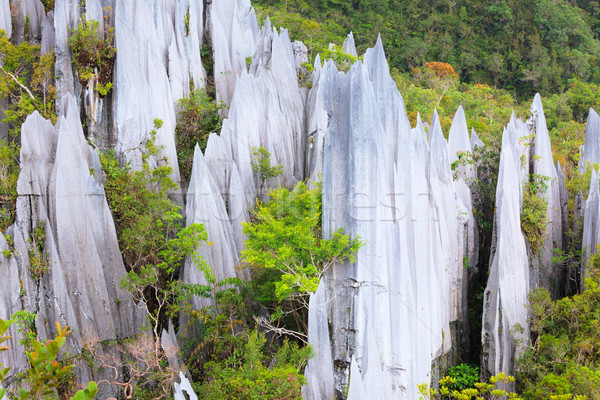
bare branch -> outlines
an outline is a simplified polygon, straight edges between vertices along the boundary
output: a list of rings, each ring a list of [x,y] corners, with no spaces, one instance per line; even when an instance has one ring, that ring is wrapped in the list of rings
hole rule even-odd
[[[35,101],[35,98],[31,91],[25,86],[12,74],[4,69],[2,65],[0,63],[0,68],[2,71],[3,72],[13,79],[20,87],[26,91],[31,98],[31,99]]]
[[[304,344],[308,344],[307,338],[308,339],[307,335],[305,335],[299,332],[278,327],[275,326],[269,321],[264,317],[260,316],[259,318],[255,316],[254,319],[258,325],[264,328],[269,332],[273,332],[281,336],[285,335],[294,337],[299,340],[303,342]]]

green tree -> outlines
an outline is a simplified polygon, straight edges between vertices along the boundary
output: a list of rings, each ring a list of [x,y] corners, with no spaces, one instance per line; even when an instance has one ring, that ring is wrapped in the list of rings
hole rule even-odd
[[[335,263],[346,261],[354,262],[356,253],[363,243],[358,237],[352,239],[340,229],[332,234],[331,238],[326,239],[321,236],[321,185],[311,189],[301,181],[292,191],[282,188],[273,190],[269,193],[270,199],[267,203],[259,203],[252,214],[252,222],[244,223],[244,232],[247,236],[245,247],[242,251],[243,261],[250,265],[253,276],[251,285],[257,299],[264,304],[274,307],[275,315],[272,319],[276,319],[288,313],[292,314],[300,331],[306,331],[306,311],[308,307],[308,295],[315,292],[322,274]]]

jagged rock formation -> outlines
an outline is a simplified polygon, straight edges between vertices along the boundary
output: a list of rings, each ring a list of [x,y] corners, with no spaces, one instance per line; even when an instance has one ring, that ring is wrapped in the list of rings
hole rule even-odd
[[[580,160],[580,166],[579,164],[580,171],[585,171],[586,165],[588,162],[592,164],[596,163],[600,163],[600,116],[592,107],[589,112],[586,127],[585,141],[582,156]]]
[[[71,326],[73,332],[68,343],[75,353],[81,351],[83,335],[87,335],[103,341],[134,336],[143,322],[142,317],[138,316],[129,294],[120,289],[119,282],[125,276],[125,272],[110,211],[106,202],[102,181],[101,167],[97,153],[87,143],[83,135],[77,104],[73,96],[67,95],[63,100],[63,112],[55,127],[36,112],[29,116],[22,128],[21,171],[17,187],[18,191],[16,224],[7,232],[14,241],[14,250],[11,256],[2,260],[0,266],[12,278],[6,281],[7,301],[0,302],[0,315],[7,316],[20,309],[36,310],[36,330],[40,337],[52,337],[55,333],[54,321]],[[44,225],[46,260],[33,249],[41,244],[32,239],[33,230]],[[8,364],[17,369],[27,365],[23,358],[9,352]],[[93,378],[83,365],[79,372],[83,380]],[[22,352],[23,348],[15,347],[16,352]]]
[[[163,154],[173,169],[172,177],[176,183],[180,180],[174,134],[176,119],[175,101],[189,94],[191,81],[196,88],[204,87],[205,73],[202,66],[200,55],[203,33],[203,5],[201,0],[157,2],[151,7],[144,1],[117,0],[115,7],[115,42],[118,50],[115,69],[114,86],[114,120],[116,135],[116,150],[125,161],[132,161],[134,168],[139,167],[141,152],[140,146],[147,140],[149,133],[153,128],[153,120],[157,118],[163,120],[163,127],[159,129],[156,138],[157,145],[164,146]],[[186,17],[189,22],[186,28]]]
[[[247,68],[247,58],[251,57],[253,64],[258,52],[264,53],[261,55],[266,58],[263,63],[267,62],[271,55],[269,51],[270,44],[266,42],[259,42],[260,30],[254,10],[251,6],[250,0],[229,0],[227,1],[212,1],[210,8],[210,30],[214,61],[214,77],[217,96],[217,101],[222,101],[229,106],[232,102],[237,80]]]
[[[241,222],[248,220],[248,210],[255,205],[256,198],[265,193],[269,187],[280,185],[291,187],[299,180],[304,179],[304,91],[298,85],[293,47],[285,30],[278,34],[267,20],[256,45],[257,50],[248,73],[245,66],[235,87],[228,118],[224,120],[221,132],[210,135],[204,155],[197,146],[187,197],[187,224],[204,223],[210,241],[215,241],[212,246],[201,245],[198,251],[213,269],[218,280],[234,276],[244,277],[245,271],[236,268],[239,263],[239,255],[244,243]],[[282,175],[267,182],[261,182],[252,170],[252,148],[265,147],[271,154],[271,161],[273,165],[281,164],[285,167]],[[186,260],[181,279],[186,283],[206,283],[203,275],[190,260]],[[206,300],[196,299],[194,306],[201,307],[208,304]]]
[[[309,314],[309,341],[320,351],[307,367],[308,386],[304,389],[306,399],[331,399],[335,396],[345,397],[346,386],[349,398],[416,398],[416,383],[428,382],[433,360],[449,351],[451,347],[450,322],[457,320],[462,313],[461,292],[465,277],[462,236],[466,222],[459,215],[467,208],[457,196],[450,168],[447,145],[436,117],[432,124],[429,145],[421,125],[413,132],[408,123],[402,98],[391,79],[382,46],[380,41],[364,54],[364,62],[353,65],[347,74],[338,71],[331,61],[321,70],[316,63],[314,83],[310,98],[319,99],[323,115],[329,115],[329,123],[322,128],[326,129],[323,171],[323,231],[325,236],[342,227],[352,236],[359,235],[369,242],[359,251],[356,264],[336,264],[325,276],[317,293],[312,296]],[[332,379],[335,383],[335,394],[331,387]]]
[[[496,195],[496,210],[495,223],[496,239],[491,258],[488,283],[484,293],[484,308],[482,330],[483,355],[482,366],[484,373],[495,374],[500,371],[509,372],[513,365],[515,353],[522,350],[525,339],[529,337],[528,332],[526,302],[530,287],[529,282],[530,270],[525,238],[521,230],[520,216],[524,176],[526,173],[520,160],[525,147],[521,138],[527,137],[528,131],[524,123],[520,120],[515,119],[513,115],[503,134],[501,154]],[[515,348],[514,339],[522,339],[521,347]],[[519,325],[524,331],[519,331]]]
[[[14,37],[24,34],[25,14],[31,16],[31,34],[42,42],[42,52],[56,51],[59,122],[54,127],[35,112],[23,126],[17,221],[7,232],[14,245],[0,235],[0,318],[22,309],[37,310],[36,324],[40,337],[53,336],[53,320],[74,328],[70,346],[79,352],[84,333],[108,340],[135,335],[143,319],[118,284],[125,272],[112,219],[106,203],[98,157],[85,136],[103,148],[115,148],[123,161],[137,167],[155,117],[164,121],[156,139],[173,169],[173,180],[180,182],[174,133],[178,100],[213,80],[217,98],[229,106],[221,131],[210,135],[204,154],[197,146],[188,189],[175,199],[185,206],[187,224],[204,223],[213,246],[201,245],[197,251],[211,266],[218,279],[247,275],[237,267],[244,242],[241,222],[249,220],[248,211],[270,186],[294,186],[300,180],[323,181],[323,230],[325,237],[341,227],[353,237],[359,235],[367,242],[354,264],[338,264],[328,271],[309,303],[309,339],[317,353],[306,368],[309,385],[302,390],[306,399],[416,398],[416,384],[430,382],[432,365],[443,358],[455,360],[469,336],[467,320],[467,274],[476,268],[479,256],[470,182],[477,177],[476,167],[469,164],[450,169],[459,152],[471,153],[483,143],[473,130],[470,136],[462,107],[457,110],[446,142],[436,112],[427,134],[419,115],[415,128],[408,123],[403,100],[391,78],[380,39],[347,73],[339,72],[331,60],[323,67],[317,55],[310,89],[299,85],[297,72],[307,60],[304,44],[290,41],[287,31],[274,29],[268,19],[261,30],[249,0],[151,0],[87,0],[84,10],[78,0],[56,0],[55,11],[45,14],[39,0],[22,0],[15,21]],[[484,310],[484,367],[488,373],[511,370],[513,359],[528,338],[526,296],[529,290],[541,286],[557,291],[551,280],[559,273],[551,266],[552,247],[561,247],[566,192],[559,167],[554,166],[540,96],[535,97],[528,124],[513,118],[504,133],[497,195],[496,233]],[[86,19],[114,23],[117,54],[113,93],[103,98],[93,89],[95,82],[82,86],[73,74],[68,38],[85,11]],[[547,238],[539,254],[531,255],[519,224],[523,189],[530,173],[549,176]],[[39,277],[31,274],[30,237],[40,221],[45,221],[45,247],[49,255],[48,272]],[[599,242],[597,224],[600,213],[598,181],[594,178],[585,212],[585,242],[590,248]],[[271,153],[271,163],[284,165],[283,175],[263,183],[252,170],[252,149],[261,146]],[[584,159],[599,159],[600,118],[591,110]],[[16,369],[26,367],[22,346],[15,346],[0,359]],[[184,283],[205,283],[204,277],[188,259],[180,275]],[[182,374],[175,388],[175,398],[195,398],[188,380]],[[201,48],[212,47],[213,77],[205,76]],[[350,33],[343,45],[344,51],[357,57],[354,37]],[[0,29],[11,30],[10,12],[0,15]],[[168,330],[163,345],[177,345],[174,329]],[[80,380],[92,379],[90,370],[80,365]],[[0,11],[9,10],[8,0],[0,0]],[[87,117],[86,131],[81,127],[80,114]],[[209,303],[198,300],[193,305],[199,308]]]
[[[540,95],[538,93],[533,100],[530,112],[531,116],[527,123],[528,129],[533,136],[530,154],[528,160],[531,165],[528,173],[548,177],[548,188],[544,194],[548,202],[547,213],[549,223],[546,228],[544,243],[539,255],[532,254],[532,271],[530,283],[531,288],[536,288],[542,286],[548,289],[554,298],[558,297],[560,290],[560,284],[559,279],[561,272],[558,266],[553,266],[554,247],[562,250],[563,246],[562,241],[563,232],[562,227],[562,206],[560,192],[561,183],[558,178],[558,174],[554,163],[548,130],[547,128]]]
[[[484,293],[484,306],[482,340],[483,344],[483,369],[485,375],[493,375],[499,372],[512,373],[515,360],[529,340],[529,329],[527,321],[527,296],[530,291],[543,286],[556,298],[561,289],[559,280],[563,274],[552,262],[553,248],[562,249],[563,243],[562,223],[566,192],[562,179],[553,163],[550,141],[540,96],[537,94],[532,102],[530,119],[525,124],[513,116],[503,134],[501,157],[496,195],[495,244],[492,248],[488,283]],[[546,198],[548,223],[539,253],[532,251],[521,229],[521,216],[523,204],[524,188],[536,175],[547,177],[548,188],[542,195]]]
[[[592,167],[592,173],[589,192],[587,199],[582,206],[581,214],[583,215],[582,259],[581,262],[581,285],[583,285],[586,274],[586,267],[591,255],[597,251],[597,245],[600,244],[600,227],[597,222],[600,218],[600,205],[598,183],[598,177],[595,170]],[[585,172],[588,163],[593,164],[600,163],[600,118],[594,109],[590,109],[587,122],[586,131],[585,143],[582,156],[579,167],[581,173]]]

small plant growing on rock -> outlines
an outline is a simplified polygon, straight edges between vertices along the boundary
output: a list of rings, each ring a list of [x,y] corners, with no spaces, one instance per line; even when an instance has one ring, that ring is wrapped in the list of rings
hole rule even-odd
[[[41,220],[32,232],[31,243],[31,247],[28,251],[30,264],[30,270],[32,278],[37,281],[46,273],[49,267],[49,262],[48,255],[45,249],[46,236],[45,233],[45,221]]]
[[[197,142],[201,150],[205,150],[210,133],[215,132],[219,132],[222,124],[223,118],[220,111],[226,107],[223,103],[218,103],[212,100],[203,90],[198,89],[191,92],[189,97],[181,99],[177,105],[182,109],[178,114],[176,129],[176,143],[180,172],[185,180],[189,181],[193,163],[194,149]]]
[[[99,25],[98,21],[92,20],[88,21],[84,19],[72,33],[69,43],[72,47],[74,55],[73,63],[81,84],[86,86],[90,80],[95,80],[95,90],[104,96],[108,94],[112,88],[112,80],[114,67],[114,63],[116,56],[116,48],[112,45],[113,35],[113,30],[105,21],[104,34],[99,33]]]
[[[538,254],[542,247],[546,236],[546,228],[549,222],[547,213],[548,201],[545,195],[548,189],[548,182],[550,177],[536,174],[531,174],[528,182],[525,186],[523,196],[523,208],[521,214],[521,227],[529,242],[532,254]]]
[[[274,166],[271,165],[271,155],[263,146],[252,148],[252,154],[253,158],[251,163],[253,172],[258,175],[261,182],[259,193],[262,193],[264,187],[267,181],[272,178],[279,176],[283,171],[283,165],[281,164]]]

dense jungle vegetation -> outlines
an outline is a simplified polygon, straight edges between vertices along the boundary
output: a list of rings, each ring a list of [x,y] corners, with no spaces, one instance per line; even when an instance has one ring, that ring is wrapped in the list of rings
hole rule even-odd
[[[404,1],[395,0],[258,0],[253,2],[269,15],[276,26],[283,26],[291,30],[293,38],[298,38],[317,53],[330,42],[341,44],[348,31],[354,31],[359,55],[374,44],[378,33],[381,34],[391,67],[405,73],[428,62],[434,61],[451,63],[464,83],[483,83],[505,89],[523,99],[539,92],[546,95],[563,92],[568,86],[568,80],[574,78],[596,84],[600,82],[600,2],[587,0],[537,0],[533,1],[511,0],[484,2],[469,0]]]
[[[481,274],[471,277],[469,318],[472,332],[480,331],[482,299],[493,228],[495,193],[502,130],[513,113],[527,119],[533,94],[541,92],[555,159],[563,167],[570,199],[568,245],[555,261],[575,270],[579,266],[581,226],[574,199],[586,197],[592,169],[580,172],[577,167],[589,108],[600,109],[600,2],[584,0],[504,0],[493,2],[458,1],[340,0],[255,0],[260,19],[269,16],[274,25],[288,28],[292,38],[305,42],[312,62],[317,53],[337,60],[341,69],[354,59],[329,46],[329,42],[341,46],[348,32],[353,30],[360,56],[381,34],[394,80],[404,97],[409,119],[414,126],[419,116],[429,123],[436,108],[446,135],[457,107],[463,105],[469,129],[473,128],[487,146],[476,149],[469,159],[479,166],[479,178],[472,183],[481,242]],[[196,333],[182,345],[182,357],[202,399],[300,399],[304,367],[313,350],[306,345],[308,293],[314,292],[321,274],[333,261],[352,258],[362,243],[360,238],[351,239],[339,230],[329,241],[321,238],[321,187],[279,188],[263,194],[243,232],[249,237],[241,256],[251,280],[231,279],[218,281],[204,259],[193,260],[206,279],[206,285],[182,285],[178,281],[182,259],[198,245],[212,246],[202,225],[184,228],[180,209],[167,194],[177,187],[164,163],[153,169],[144,161],[142,171],[133,171],[109,152],[101,154],[107,199],[113,214],[128,275],[120,284],[149,312],[150,337],[116,344],[124,355],[120,368],[127,371],[127,382],[102,382],[118,386],[135,399],[167,398],[175,375],[166,365],[167,354],[157,348],[158,334],[170,317],[180,321],[179,329]],[[599,257],[593,257],[585,290],[575,285],[559,300],[552,300],[546,290],[531,293],[531,319],[534,341],[518,364],[516,379],[502,375],[480,383],[478,369],[480,343],[476,338],[462,359],[471,363],[450,368],[438,391],[421,384],[423,398],[470,399],[476,396],[516,397],[513,388],[525,399],[600,399],[600,325]],[[3,70],[0,74],[0,96],[9,99],[4,116],[12,129],[7,142],[0,143],[0,232],[14,223],[19,154],[20,125],[34,109],[55,123],[53,75],[54,53],[41,54],[40,47],[26,41],[17,45],[0,33]],[[79,399],[94,398],[97,388],[94,383],[75,393],[72,358],[57,362],[59,348],[64,345],[70,329],[58,327],[59,334],[50,342],[36,336],[33,314],[24,313],[0,322],[0,336],[14,322],[25,335],[31,370],[22,376],[19,399],[45,395]],[[185,184],[191,173],[195,143],[204,148],[209,133],[221,127],[222,117],[210,87],[181,100],[176,133],[180,167]],[[71,44],[76,54],[74,67],[82,84],[94,78],[100,95],[110,95],[115,51],[110,29],[99,39],[96,25],[83,23],[72,33]],[[254,150],[253,171],[263,186],[283,168],[271,165],[270,154],[262,147]],[[108,361],[93,341],[86,346],[82,357],[92,368],[103,368]],[[524,231],[537,232],[545,217],[534,212]],[[213,304],[198,310],[190,306],[191,297],[208,298]],[[161,155],[152,139],[146,145],[144,157]],[[44,249],[34,237],[36,255],[43,259]],[[302,85],[311,86],[305,75],[298,77]],[[0,380],[9,372],[0,365]],[[44,265],[31,273],[44,275]]]

